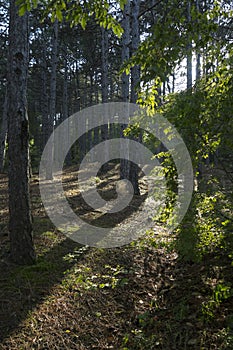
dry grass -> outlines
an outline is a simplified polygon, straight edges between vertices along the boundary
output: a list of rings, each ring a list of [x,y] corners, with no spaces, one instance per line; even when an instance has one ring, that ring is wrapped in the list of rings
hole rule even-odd
[[[233,349],[233,301],[230,297],[213,310],[213,316],[203,313],[203,304],[208,306],[212,296],[213,286],[224,280],[230,280],[231,268],[226,257],[211,256],[203,263],[185,263],[180,261],[172,246],[174,237],[170,237],[158,227],[145,238],[124,247],[112,249],[99,249],[83,247],[65,238],[53,227],[46,215],[40,201],[37,177],[32,178],[31,189],[34,219],[35,245],[39,261],[33,266],[23,267],[15,266],[7,260],[8,245],[7,226],[7,178],[1,175],[0,180],[1,251],[0,272],[0,326],[1,350],[40,349],[69,349],[87,350],[91,349],[140,350],[200,349],[205,350]],[[66,191],[77,211],[86,210],[78,200],[79,196],[75,184],[75,169],[69,169],[64,178]]]

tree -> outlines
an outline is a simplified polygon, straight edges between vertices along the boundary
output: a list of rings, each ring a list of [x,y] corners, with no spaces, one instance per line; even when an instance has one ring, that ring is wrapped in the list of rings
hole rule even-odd
[[[122,64],[129,59],[130,52],[129,48],[130,42],[130,0],[128,0],[124,9],[123,12],[122,26],[124,31],[122,38]],[[122,141],[120,146],[121,150],[120,171],[120,175],[121,179],[129,179],[130,163],[127,159],[128,159],[129,155],[129,147],[127,139],[124,140],[124,130],[128,121],[126,120],[126,124],[121,124],[121,135]],[[123,102],[129,102],[129,75],[123,72],[122,77],[122,98]]]
[[[140,43],[139,21],[139,14],[140,4],[141,0],[132,0],[132,18],[131,22],[132,46],[132,53],[136,52]],[[136,103],[138,98],[137,91],[138,86],[140,79],[140,69],[139,65],[136,65],[132,67],[131,72],[131,101],[132,103]]]
[[[101,56],[102,76],[102,103],[107,103],[108,101],[108,53],[109,49],[108,44],[108,32],[105,28],[101,28]],[[101,137],[102,141],[106,141],[109,137],[108,132],[108,124],[105,124],[101,126]],[[107,147],[105,147],[104,152],[104,158],[105,164],[103,167],[103,172],[106,168],[108,158],[108,155],[109,151]]]
[[[3,109],[2,120],[0,132],[0,172],[2,172],[4,168],[5,154],[6,149],[7,131],[7,91],[5,94],[5,99]]]
[[[56,116],[56,97],[57,75],[57,67],[58,45],[58,22],[56,19],[53,25],[52,47],[51,69],[50,86],[50,103],[49,108],[48,125],[47,123],[48,129],[48,136],[52,135],[54,128],[54,124]],[[51,164],[53,163],[53,159],[54,153],[53,147],[52,146],[48,153],[48,156],[46,170],[46,179],[48,180],[53,178],[52,169]]]
[[[135,53],[137,50],[140,42],[139,21],[139,14],[140,4],[141,0],[132,0],[131,7],[131,26],[132,46],[132,53]],[[138,98],[137,89],[139,88],[138,85],[140,81],[140,68],[137,64],[131,68],[131,102],[136,103]],[[129,175],[129,179],[134,189],[134,194],[138,195],[140,194],[139,183],[138,184],[139,176],[139,170],[137,165],[131,162],[130,165]],[[132,138],[139,143],[141,139],[141,133],[138,134],[140,136]]]
[[[189,38],[188,37],[187,52],[187,89],[190,90],[191,90],[192,86],[192,49],[192,39],[191,34]],[[191,24],[191,1],[189,0],[187,2],[187,21],[190,26]]]
[[[32,224],[30,208],[29,181],[29,138],[28,119],[26,105],[26,95],[28,68],[28,13],[21,17],[18,14],[18,10],[15,0],[10,0],[9,49],[8,84],[7,90],[8,98],[8,106],[7,113],[8,117],[9,169],[9,212],[10,216],[9,221],[10,247],[11,257],[15,263],[24,264],[28,264],[35,262],[35,253],[33,245],[32,232]]]
[[[201,55],[199,50],[196,50],[196,82],[198,82],[201,76]],[[196,0],[196,7],[198,14],[200,11],[200,6],[199,1],[201,0]],[[200,42],[201,38],[200,34],[199,33],[198,39]],[[198,25],[198,22],[197,23]]]
[[[124,30],[124,32],[122,38],[122,63],[123,63],[129,59],[130,53],[130,5],[130,1],[128,0],[123,12],[122,26]],[[123,71],[122,78],[122,100],[125,102],[129,102],[129,75],[124,72]]]
[[[102,75],[102,102],[105,103],[108,101],[108,53],[109,49],[108,44],[108,32],[105,28],[101,28],[101,55]]]
[[[42,90],[40,94],[41,96],[41,111],[42,119],[41,117],[42,125],[42,139],[41,150],[43,151],[44,148],[48,139],[48,130],[47,126],[48,122],[48,107],[49,103],[48,102],[47,81],[47,72],[46,51],[46,42],[45,38],[42,45],[41,70],[41,88]]]
[[[52,0],[54,1],[43,2],[43,7],[41,10],[45,17],[49,15],[53,21],[56,19],[61,22],[66,19],[72,28],[79,23],[84,30],[90,18],[94,17],[97,23],[101,26],[105,28],[111,29],[117,36],[121,36],[123,32],[122,28],[115,17],[112,14],[112,0],[92,0],[80,2],[75,2],[71,0]],[[41,2],[38,0],[18,0],[19,8],[20,13],[23,14],[33,8],[37,8]],[[122,10],[126,4],[127,0],[116,0],[115,2]]]
[[[0,121],[0,172],[2,172],[4,168],[4,164],[6,152],[7,127],[7,95],[6,82],[7,74],[6,70],[7,62],[7,53],[8,39],[7,30],[9,23],[9,7],[8,2],[2,0],[1,4],[0,17],[1,26],[0,31],[0,68],[1,66],[0,73],[0,105],[3,106]]]

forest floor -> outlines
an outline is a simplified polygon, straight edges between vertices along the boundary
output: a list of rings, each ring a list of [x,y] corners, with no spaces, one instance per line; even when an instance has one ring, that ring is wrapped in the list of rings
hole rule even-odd
[[[228,281],[232,281],[232,268],[230,259],[219,253],[208,255],[203,261],[196,263],[181,260],[175,248],[176,236],[167,234],[162,227],[156,226],[144,237],[126,246],[108,249],[100,249],[83,246],[67,238],[56,230],[47,216],[42,205],[39,192],[38,177],[34,175],[31,181],[31,195],[32,203],[35,247],[38,259],[34,266],[16,266],[8,260],[9,244],[7,222],[8,218],[7,201],[7,177],[0,174],[0,342],[0,350],[47,349],[70,349],[87,350],[91,349],[138,350],[173,350],[197,349],[208,350],[233,349],[233,297],[224,298]],[[77,173],[76,168],[70,168],[64,174],[64,189],[69,202],[76,212],[92,220],[94,214],[88,214],[88,208],[85,208],[76,185]],[[104,190],[106,198],[114,198],[115,192],[112,182],[115,172],[110,173],[109,178],[98,178],[98,184]],[[136,203],[142,199],[135,198]],[[119,222],[123,219],[118,217]]]

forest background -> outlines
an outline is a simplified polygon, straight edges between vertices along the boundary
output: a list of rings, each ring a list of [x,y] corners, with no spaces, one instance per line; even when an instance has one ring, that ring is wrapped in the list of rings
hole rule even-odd
[[[149,231],[147,239],[137,244],[150,256],[149,249],[164,249],[170,254],[176,252],[180,263],[201,268],[205,263],[215,276],[211,279],[208,271],[203,279],[208,287],[201,299],[199,314],[203,327],[215,318],[222,324],[217,330],[210,330],[210,336],[191,338],[191,344],[181,331],[175,341],[187,346],[206,349],[214,349],[214,341],[218,340],[218,349],[231,349],[233,336],[232,281],[231,275],[233,252],[232,230],[233,226],[232,197],[233,170],[232,165],[233,134],[232,115],[233,80],[232,29],[232,1],[207,0],[159,1],[84,1],[79,3],[60,0],[44,2],[18,0],[16,7],[15,1],[1,1],[1,14],[0,102],[2,106],[0,137],[0,172],[9,174],[10,240],[10,252],[16,263],[24,264],[35,262],[36,257],[32,234],[29,191],[27,190],[29,165],[27,154],[29,145],[31,172],[37,174],[42,152],[50,134],[63,121],[76,112],[95,104],[120,101],[137,103],[146,108],[150,114],[160,113],[176,127],[186,144],[192,159],[195,175],[195,189],[190,207],[183,221],[170,238],[161,241]],[[136,349],[150,349],[157,343],[163,349],[171,347],[160,337],[155,339],[152,332],[147,332],[146,328],[153,329],[154,311],[160,308],[152,303],[150,311],[145,310],[141,317],[137,316],[139,333],[129,331],[118,345]],[[166,172],[168,195],[165,211],[154,220],[161,228],[172,212],[177,192],[176,170],[169,153],[150,135],[143,135],[142,142],[152,149],[160,150],[157,155]],[[70,169],[80,163],[85,153],[95,145],[104,140],[122,134],[120,129],[110,126],[86,133],[73,147],[66,158],[66,168]],[[16,44],[24,48],[25,58],[20,69],[24,83],[19,85],[22,90],[13,88],[17,73],[13,68]],[[26,127],[23,151],[18,152],[17,142],[22,142],[20,128],[26,125],[14,122],[25,120],[26,111],[16,116],[11,112],[17,109],[17,100],[26,105],[29,119],[29,135]],[[179,321],[189,320],[191,307],[188,301],[181,298],[175,318]],[[135,129],[125,130],[124,136],[135,139]],[[135,170],[131,164],[132,170],[126,175],[134,179]],[[16,238],[23,234],[27,237],[22,243]],[[4,219],[1,224],[2,230],[8,231]],[[121,164],[121,170],[127,173],[127,164]],[[24,179],[18,188],[19,192],[14,189],[19,182]],[[21,162],[18,172],[15,168]],[[22,91],[21,99],[17,91]],[[87,277],[84,286],[87,290]]]

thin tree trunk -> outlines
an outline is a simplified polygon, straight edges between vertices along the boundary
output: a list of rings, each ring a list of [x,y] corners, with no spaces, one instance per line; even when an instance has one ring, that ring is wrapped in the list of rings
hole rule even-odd
[[[49,116],[48,107],[48,102],[47,83],[47,72],[46,53],[46,42],[43,43],[41,67],[42,66],[41,72],[42,90],[41,96],[42,96],[41,104],[42,124],[42,135],[41,150],[42,152],[48,139],[48,114]]]
[[[132,53],[135,53],[137,50],[140,42],[139,23],[139,18],[138,20],[140,4],[141,0],[132,0],[132,25],[131,23],[132,29]],[[131,70],[131,102],[135,104],[138,98],[136,90],[140,80],[140,67],[136,64]]]
[[[166,92],[166,82],[165,80],[162,84],[162,96],[163,100],[165,100]]]
[[[15,0],[10,0],[10,7],[9,51],[8,84],[7,90],[8,96],[8,132],[9,154],[9,215],[10,253],[14,262],[21,264],[29,264],[35,262],[35,253],[33,245],[31,213],[30,208],[29,181],[29,141],[28,118],[26,108],[26,97],[29,49],[28,51],[28,13],[23,16],[19,16]]]
[[[192,89],[192,39],[193,38],[189,37],[189,41],[187,47],[187,89],[190,90]],[[191,0],[188,0],[187,5],[187,17],[188,23],[191,23]]]
[[[0,173],[3,172],[4,166],[6,149],[7,131],[7,90],[6,90],[4,103],[3,110],[2,121],[0,133]]]
[[[49,110],[48,131],[49,137],[53,134],[55,118],[56,118],[56,88],[57,62],[58,56],[57,58],[58,52],[58,21],[56,20],[53,25],[52,49],[52,60],[51,64],[52,66],[51,70],[50,91],[50,103]],[[54,149],[52,146],[48,155],[46,170],[46,179],[48,180],[53,178],[52,169],[53,160],[54,154]]]
[[[63,88],[62,107],[62,112],[63,118],[62,116],[62,121],[68,119],[69,114],[68,107],[68,66],[67,57],[65,57],[64,62],[64,75]],[[61,139],[64,138],[65,138],[64,142],[68,142],[69,144],[70,138],[70,130],[69,119],[68,121],[66,135],[61,135]],[[70,149],[66,157],[66,163],[69,167],[72,163],[72,158],[71,151]]]
[[[201,77],[201,56],[199,52],[197,52],[196,55],[196,81],[199,81]]]
[[[101,28],[102,39],[101,44],[101,54],[102,62],[102,103],[107,103],[108,99],[108,32],[105,28]],[[101,141],[106,141],[109,137],[109,135],[108,124],[105,124],[101,126]],[[103,167],[103,171],[107,170],[106,164],[109,156],[109,151],[107,147],[105,147],[104,150],[104,158],[105,164]]]
[[[176,92],[175,91],[175,71],[172,75],[172,93]]]
[[[106,103],[108,100],[108,32],[105,28],[101,28],[101,49],[102,69],[102,103]]]
[[[63,90],[62,106],[62,110],[63,120],[66,120],[68,117],[68,73],[67,58],[65,58],[64,61],[64,73]]]
[[[140,0],[132,0],[132,14],[131,25],[132,31],[131,29],[132,37],[132,53],[135,53],[138,48],[140,40],[139,25],[139,20],[138,20],[140,4]],[[131,70],[131,101],[132,103],[136,103],[138,98],[137,92],[137,88],[140,80],[140,70],[139,66],[135,65]],[[129,175],[129,179],[134,189],[134,194],[138,195],[140,194],[139,183],[138,184],[139,176],[139,169],[137,165],[131,162],[130,165]],[[141,138],[142,138],[140,134],[139,137],[134,137],[134,141],[140,142]],[[131,150],[132,153],[136,150]]]
[[[100,137],[99,136],[99,130],[100,132],[99,127],[95,127],[97,128],[94,128],[94,135],[93,146],[97,145],[99,142]]]
[[[129,52],[130,38],[130,0],[128,0],[125,6],[123,13],[123,17],[122,26],[124,30],[124,32],[122,38],[122,63],[129,59],[129,55],[130,51]],[[130,76],[123,72],[122,77],[122,99],[125,103],[129,101],[129,77]]]
[[[75,103],[72,103],[72,114],[77,112],[80,111],[81,106],[80,105],[80,90],[79,73],[78,63],[76,60],[75,63],[74,80],[74,86],[75,84],[74,93]],[[71,94],[71,100],[69,101],[72,101],[72,96]]]
[[[87,138],[87,134],[86,132],[78,138],[78,144],[79,158],[79,162],[80,164],[82,160],[86,153],[87,147],[87,142],[88,142]],[[83,118],[79,121],[79,126],[81,130],[86,131],[87,129],[87,124],[86,126],[87,121],[84,121]]]
[[[122,28],[123,26],[124,32],[122,38],[122,62],[124,62],[129,59],[130,32],[130,1],[128,0],[124,8],[123,15]],[[129,148],[126,143],[121,143],[121,148],[120,175],[121,179],[129,179],[129,161],[127,160],[129,153]],[[129,76],[124,73],[123,73],[121,78],[122,80],[122,98],[123,102],[129,102]],[[124,132],[125,126],[123,123],[121,126],[121,138],[124,138]]]
[[[95,75],[95,104],[98,104],[99,102],[99,84],[98,73],[99,73],[97,69],[96,68]]]
[[[89,130],[90,125],[90,122],[87,117],[86,121],[87,135],[86,141],[87,143],[86,149],[89,151],[93,146],[93,129]],[[93,70],[91,70],[90,73],[90,100],[89,105],[92,106],[93,104],[94,82]],[[92,158],[91,160],[93,160]]]
[[[114,88],[115,86],[114,82],[114,78],[113,74],[110,74],[109,81],[110,79],[109,85],[110,83],[110,100],[113,101],[113,99],[117,96],[119,95],[117,94],[116,93]],[[111,70],[112,66],[111,68],[110,66],[110,72]]]
[[[93,70],[91,70],[90,73],[90,94],[89,98],[90,98],[88,105],[91,106],[93,105],[94,89],[94,79]]]
[[[200,80],[201,76],[201,55],[198,49],[196,52],[196,82],[198,82]],[[199,13],[200,11],[199,0],[196,0],[196,8]],[[198,40],[202,39],[201,38],[200,34],[198,37]]]

